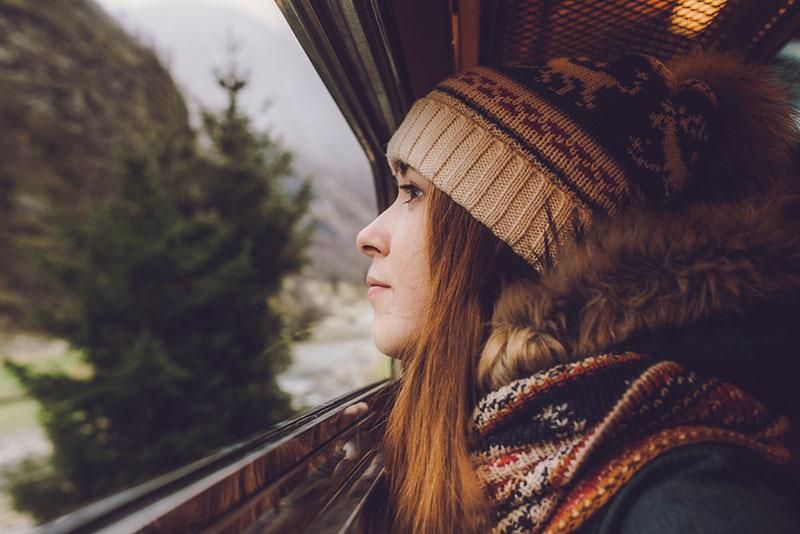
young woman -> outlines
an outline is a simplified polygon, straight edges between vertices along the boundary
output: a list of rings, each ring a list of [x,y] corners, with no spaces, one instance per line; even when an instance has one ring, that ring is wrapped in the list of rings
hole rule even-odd
[[[800,197],[793,191],[792,150],[797,138],[788,89],[770,68],[745,64],[733,56],[697,52],[667,65],[640,54],[602,63],[582,58],[553,60],[544,65],[472,69],[445,80],[415,104],[387,147],[399,191],[396,201],[359,234],[356,246],[371,258],[368,297],[374,309],[373,338],[381,352],[402,359],[403,375],[385,437],[386,484],[366,512],[365,529],[376,532],[800,532],[799,492],[778,466],[790,460],[784,441],[797,399],[800,301]]]

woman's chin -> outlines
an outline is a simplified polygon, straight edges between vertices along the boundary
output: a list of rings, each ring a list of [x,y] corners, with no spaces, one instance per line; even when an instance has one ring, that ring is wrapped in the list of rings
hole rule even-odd
[[[385,356],[397,359],[400,359],[400,351],[397,350],[393,344],[387,343],[383,340],[374,336],[373,337],[373,342],[378,351],[385,355]]]
[[[378,328],[380,327],[373,322],[372,335],[372,339],[375,346],[379,352],[389,357],[397,359],[402,359],[407,343],[406,337],[397,335],[392,332],[388,332],[384,329]]]

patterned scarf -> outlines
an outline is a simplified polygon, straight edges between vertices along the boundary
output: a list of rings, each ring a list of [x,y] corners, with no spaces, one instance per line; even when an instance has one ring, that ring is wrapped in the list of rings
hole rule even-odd
[[[494,532],[571,532],[578,528],[645,464],[666,451],[683,445],[712,442],[734,443],[753,449],[775,461],[786,462],[789,455],[781,440],[788,431],[788,421],[769,412],[762,404],[731,384],[701,377],[674,362],[659,360],[637,353],[627,352],[588,358],[574,363],[560,365],[505,385],[482,398],[473,415],[473,422],[483,442],[481,449],[472,452],[480,480],[496,508]]]

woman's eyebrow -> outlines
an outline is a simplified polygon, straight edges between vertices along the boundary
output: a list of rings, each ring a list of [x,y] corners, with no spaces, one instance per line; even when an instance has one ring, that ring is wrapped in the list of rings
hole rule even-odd
[[[403,161],[397,161],[396,165],[397,171],[397,172],[400,176],[405,177],[406,173],[408,170],[410,166],[406,163]]]
[[[394,166],[392,174],[392,181],[396,187],[401,179],[408,182],[413,183],[419,187],[418,184],[406,176],[410,167],[409,165],[402,161],[398,161]]]
[[[401,180],[404,182],[411,182],[413,181],[409,178],[405,176],[407,175],[398,173],[399,174],[394,174],[392,175],[392,179],[396,186]]]

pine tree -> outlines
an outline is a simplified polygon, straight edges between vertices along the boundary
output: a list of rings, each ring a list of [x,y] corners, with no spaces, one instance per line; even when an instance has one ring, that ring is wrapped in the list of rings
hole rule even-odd
[[[75,505],[194,460],[216,448],[260,430],[290,415],[290,399],[276,385],[276,375],[290,360],[290,346],[283,319],[269,301],[280,290],[282,278],[303,268],[311,230],[305,219],[312,191],[307,179],[293,195],[284,191],[284,182],[291,173],[291,156],[267,135],[258,133],[238,107],[238,97],[247,82],[232,69],[217,80],[228,96],[228,107],[220,113],[203,112],[200,143],[167,134],[160,136],[153,149],[126,160],[118,195],[95,210],[86,222],[72,220],[62,225],[61,253],[45,257],[45,264],[71,297],[67,307],[40,314],[47,330],[63,337],[82,354],[92,373],[87,377],[70,376],[62,372],[40,372],[18,364],[6,364],[31,396],[41,402],[41,420],[55,448],[49,466],[27,465],[28,475],[39,469],[34,479],[11,478],[16,506],[45,520]]]

